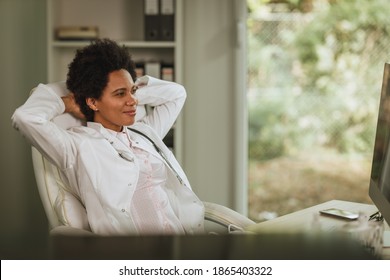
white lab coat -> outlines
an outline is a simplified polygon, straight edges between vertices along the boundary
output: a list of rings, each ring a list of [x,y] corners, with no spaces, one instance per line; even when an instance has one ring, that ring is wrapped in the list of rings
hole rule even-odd
[[[104,235],[119,234],[137,234],[134,218],[130,212],[130,204],[138,180],[139,168],[138,160],[130,161],[120,157],[119,153],[130,149],[98,123],[90,122],[85,126],[76,127],[66,130],[59,127],[50,120],[63,113],[65,108],[59,94],[54,91],[56,86],[40,84],[24,105],[18,108],[12,117],[13,125],[44,155],[61,170],[61,176],[71,192],[78,196],[86,209],[90,227],[93,232]],[[170,202],[187,234],[203,233],[204,208],[203,204],[192,190],[185,174],[170,150],[166,146],[161,139],[165,136],[176,119],[185,101],[186,93],[181,85],[144,76],[143,81],[148,83],[137,91],[137,96],[140,105],[147,104],[155,107],[152,114],[145,117],[131,126],[149,136],[162,150],[175,170],[185,182],[181,184],[167,164],[168,176],[166,187]],[[143,136],[128,130],[128,135],[132,140],[140,143],[150,152],[159,156],[152,144]]]

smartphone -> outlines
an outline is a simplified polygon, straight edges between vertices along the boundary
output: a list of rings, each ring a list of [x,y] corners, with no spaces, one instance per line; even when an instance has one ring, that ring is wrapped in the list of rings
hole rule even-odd
[[[319,212],[322,214],[340,218],[342,218],[350,220],[356,220],[359,216],[359,214],[354,212],[344,210],[335,208],[329,208],[331,209],[320,210]]]

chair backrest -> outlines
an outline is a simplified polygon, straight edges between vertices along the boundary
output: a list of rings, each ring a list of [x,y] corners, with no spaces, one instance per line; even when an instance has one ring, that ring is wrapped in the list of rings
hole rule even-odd
[[[32,156],[34,171],[38,189],[49,224],[50,229],[63,225],[86,230],[90,230],[87,216],[85,208],[77,197],[68,191],[61,178],[58,168],[52,164],[36,149],[32,146]]]
[[[78,198],[67,190],[67,188],[61,178],[59,169],[46,159],[36,148],[32,147],[32,159],[37,186],[48,220],[50,229],[63,225],[82,229],[89,230],[89,226],[86,211],[84,207]],[[69,114],[63,114],[53,119],[52,121],[62,128],[67,129],[76,126],[84,125],[82,121],[78,120]],[[66,88],[65,82],[60,82],[58,83],[48,84],[49,87],[60,96],[68,95],[68,90]],[[32,90],[32,95],[34,90]]]

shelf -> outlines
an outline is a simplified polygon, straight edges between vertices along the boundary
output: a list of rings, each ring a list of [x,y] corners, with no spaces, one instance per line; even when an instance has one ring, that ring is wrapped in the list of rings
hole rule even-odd
[[[177,43],[169,41],[118,41],[119,44],[131,48],[175,48]],[[90,41],[85,40],[87,41],[54,41],[51,43],[53,47],[66,48],[76,48],[83,47],[88,45]]]

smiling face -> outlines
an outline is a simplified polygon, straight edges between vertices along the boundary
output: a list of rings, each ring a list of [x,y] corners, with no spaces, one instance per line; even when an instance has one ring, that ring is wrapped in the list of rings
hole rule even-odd
[[[99,99],[91,98],[87,98],[86,101],[90,108],[95,111],[94,117],[94,121],[102,124],[106,128],[120,132],[123,126],[132,125],[135,120],[137,101],[134,95],[137,88],[134,83],[132,78],[128,71],[122,69],[111,72],[108,76],[108,82],[100,98]]]

